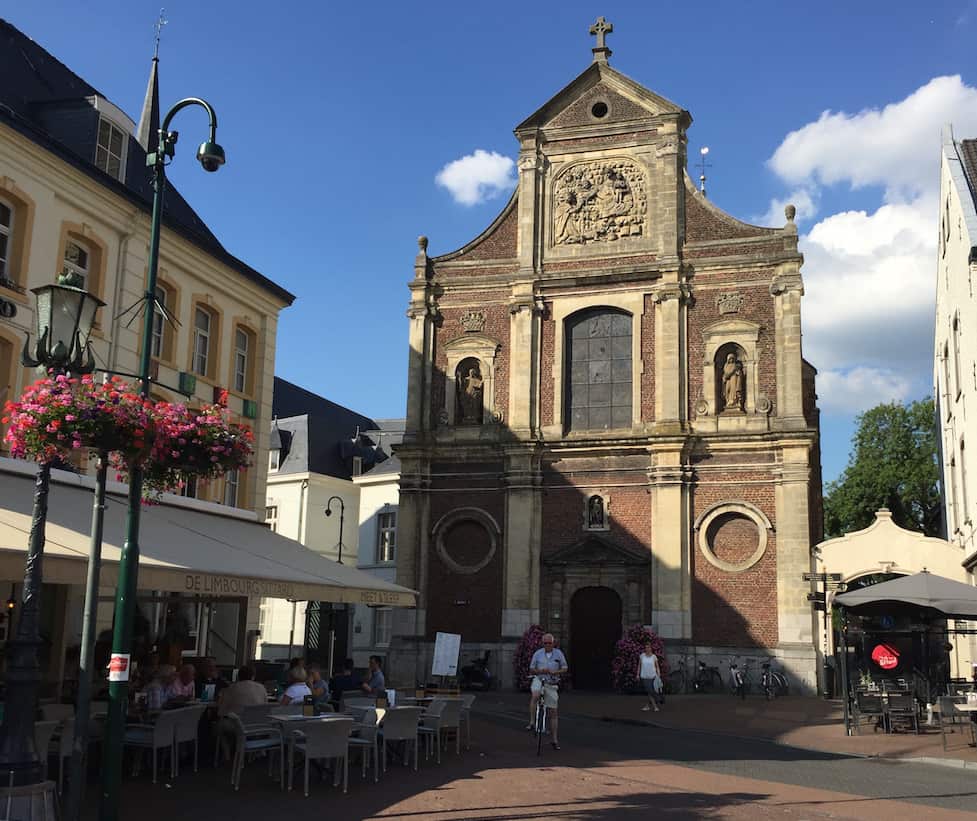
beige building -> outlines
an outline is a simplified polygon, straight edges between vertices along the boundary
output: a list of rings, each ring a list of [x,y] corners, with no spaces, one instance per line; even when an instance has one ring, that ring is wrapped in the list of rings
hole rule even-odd
[[[255,653],[261,597],[345,601],[360,576],[268,531],[255,511],[264,512],[278,315],[295,297],[227,251],[175,188],[167,186],[156,297],[173,321],[157,311],[152,332],[152,396],[196,405],[215,401],[225,390],[232,418],[254,428],[257,468],[184,489],[184,498],[170,496],[141,514],[138,610],[133,652],[138,662],[155,646],[171,660],[208,653],[226,665],[240,663]],[[19,364],[26,335],[35,333],[33,288],[52,283],[60,272],[71,269],[84,279],[84,287],[106,303],[98,314],[92,342],[99,370],[132,374],[138,372],[152,202],[145,150],[160,123],[156,62],[154,58],[139,126],[107,98],[20,31],[0,19],[0,303],[0,394],[14,399],[36,375]],[[52,476],[47,532],[41,633],[45,640],[42,664],[52,690],[62,678],[69,695],[80,637],[92,502],[92,477],[56,470]],[[31,510],[33,464],[0,455],[0,584],[9,583],[15,623]],[[127,489],[111,482],[107,504],[98,633],[110,627]],[[191,138],[178,147],[178,162],[194,164]],[[0,620],[0,651],[12,628],[6,612]],[[75,466],[80,474],[91,472],[84,456]],[[369,600],[378,583],[367,578],[371,591],[360,591]],[[220,174],[207,181],[220,187]]]
[[[977,472],[973,455],[969,455],[966,446],[970,441],[972,452],[977,442],[977,301],[974,296],[977,274],[977,139],[955,141],[951,128],[947,126],[942,144],[935,336],[934,391],[939,421],[947,539],[961,548],[960,560],[967,569],[972,584],[977,566],[977,543],[975,539],[977,520]]]

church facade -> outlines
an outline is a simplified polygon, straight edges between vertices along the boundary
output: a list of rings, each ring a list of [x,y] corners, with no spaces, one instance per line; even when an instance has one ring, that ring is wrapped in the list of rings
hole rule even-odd
[[[615,642],[628,625],[649,624],[666,639],[671,662],[682,656],[724,663],[732,656],[777,656],[796,682],[815,686],[814,619],[803,574],[812,570],[810,548],[821,539],[819,435],[813,368],[801,358],[802,261],[790,206],[783,229],[760,228],[737,220],[712,205],[686,174],[689,113],[610,67],[604,37],[610,25],[598,20],[593,63],[514,131],[519,144],[517,191],[485,232],[455,252],[429,257],[427,239],[421,236],[410,293],[410,356],[406,432],[397,454],[401,461],[397,583],[421,591],[418,609],[398,613],[387,666],[395,681],[427,680],[436,632],[461,633],[463,661],[487,649],[503,682],[513,685],[511,657],[520,636],[534,622],[553,632],[568,656],[575,687],[608,685]]]

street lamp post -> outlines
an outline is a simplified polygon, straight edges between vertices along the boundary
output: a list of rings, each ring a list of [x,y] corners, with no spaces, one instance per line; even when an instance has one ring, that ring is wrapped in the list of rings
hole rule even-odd
[[[7,657],[5,707],[0,735],[0,772],[6,772],[2,782],[23,785],[35,784],[41,780],[42,768],[34,742],[34,723],[41,673],[39,664],[41,596],[43,580],[43,558],[51,465],[45,462],[39,465],[36,476],[32,516],[21,605],[14,639],[8,644]],[[50,372],[84,374],[94,370],[95,363],[89,344],[89,337],[97,309],[105,304],[83,289],[81,277],[73,272],[59,276],[58,283],[32,289],[37,301],[37,341],[32,356],[26,341],[21,362],[31,368],[45,366]]]
[[[343,499],[341,497],[334,495],[327,502],[327,506],[324,512],[327,517],[332,515],[332,510],[331,506],[333,501],[338,501],[340,510],[339,542],[338,547],[338,563],[342,563],[343,534],[344,516],[344,512],[345,508]]]
[[[142,500],[143,471],[139,465],[134,465],[130,474],[126,538],[120,555],[109,676],[109,706],[107,720],[100,814],[101,821],[116,821],[119,817],[119,797],[130,670],[130,652],[138,574],[140,517]],[[141,396],[149,397],[153,318],[155,308],[161,226],[165,185],[165,165],[174,156],[178,133],[168,129],[177,112],[190,106],[201,106],[209,115],[209,139],[199,146],[196,157],[205,171],[215,172],[225,163],[225,152],[216,142],[217,117],[211,105],[200,98],[186,98],[176,103],[165,116],[160,127],[155,151],[147,154],[147,166],[152,167],[154,191],[139,376]]]

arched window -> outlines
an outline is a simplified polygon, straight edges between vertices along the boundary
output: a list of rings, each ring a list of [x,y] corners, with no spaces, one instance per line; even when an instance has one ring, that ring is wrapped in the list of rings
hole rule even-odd
[[[0,198],[0,279],[5,280],[10,279],[8,272],[9,260],[12,249],[12,234],[14,226],[14,210],[9,203]]]
[[[456,368],[456,395],[457,407],[455,417],[457,423],[478,425],[482,424],[484,407],[483,399],[484,389],[484,377],[479,359],[473,357],[469,357],[462,360]]]
[[[625,312],[606,308],[597,308],[576,314],[567,320],[567,374],[566,417],[569,431],[593,431],[628,428],[632,427],[632,317]]]

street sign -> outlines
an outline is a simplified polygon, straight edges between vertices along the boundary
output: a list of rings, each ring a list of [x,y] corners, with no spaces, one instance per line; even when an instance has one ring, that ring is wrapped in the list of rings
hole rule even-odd
[[[821,592],[816,592],[812,593],[807,593],[807,600],[811,602],[819,603],[824,605],[825,601],[825,593]]]
[[[837,582],[840,582],[842,578],[842,573],[826,573],[828,572],[814,573],[807,572],[803,574],[803,581]]]

